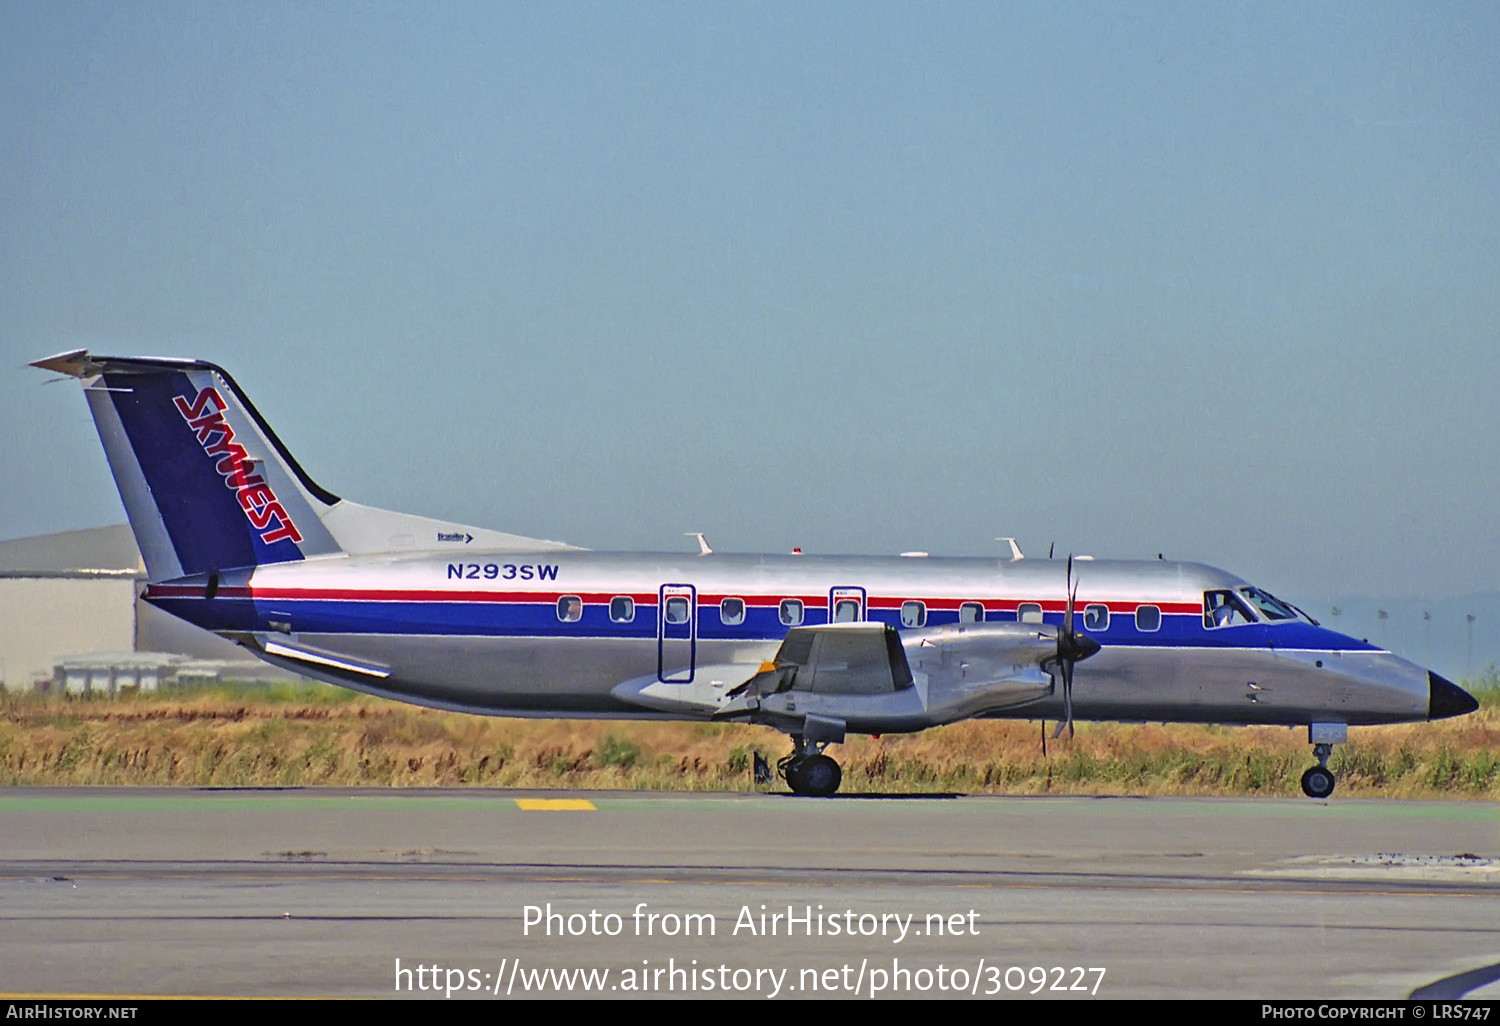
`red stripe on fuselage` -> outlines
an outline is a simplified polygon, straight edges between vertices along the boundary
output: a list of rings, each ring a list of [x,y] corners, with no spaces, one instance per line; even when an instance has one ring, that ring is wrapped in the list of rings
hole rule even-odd
[[[577,595],[585,604],[606,605],[614,598],[629,597],[640,606],[655,606],[659,597],[657,592],[585,592],[553,591],[543,592],[412,589],[302,588],[223,586],[216,591],[215,598],[266,600],[396,602],[485,603],[555,603],[565,595]],[[1064,614],[1067,604],[1062,600],[911,598],[874,597],[868,598],[867,607],[872,610],[895,611],[906,601],[921,601],[929,610],[956,611],[965,603],[981,604],[987,612],[1016,613],[1021,604],[1040,605],[1045,613]],[[800,600],[806,608],[821,609],[828,607],[826,596],[746,595],[699,595],[699,606],[717,606],[726,598],[741,598],[749,607],[766,608],[775,607],[788,598]],[[1080,597],[1074,608],[1080,612],[1088,605],[1106,605],[1112,615],[1132,615],[1139,605],[1156,605],[1164,614],[1195,615],[1202,611],[1198,603],[1133,601],[1088,602]],[[204,585],[155,584],[147,587],[147,598],[204,598]]]

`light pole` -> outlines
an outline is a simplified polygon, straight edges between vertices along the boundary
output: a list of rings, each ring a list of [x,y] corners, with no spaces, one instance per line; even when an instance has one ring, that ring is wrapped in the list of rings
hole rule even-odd
[[[1432,618],[1430,611],[1424,611],[1422,615],[1425,622],[1424,628],[1425,632],[1424,643],[1424,665],[1431,667],[1430,646],[1430,630]]]
[[[1386,622],[1388,618],[1388,612],[1382,609],[1377,609],[1377,617],[1379,621],[1380,643],[1382,648],[1388,648],[1386,641]]]
[[[1466,614],[1467,628],[1466,669],[1466,678],[1472,675],[1472,643],[1473,625],[1476,618],[1473,613]]]

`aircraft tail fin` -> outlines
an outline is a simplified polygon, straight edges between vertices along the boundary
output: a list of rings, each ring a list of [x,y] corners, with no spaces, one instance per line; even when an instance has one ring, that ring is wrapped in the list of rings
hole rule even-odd
[[[341,551],[319,516],[339,503],[339,498],[311,481],[228,374],[209,362],[176,359],[96,357],[81,349],[38,361],[32,365],[80,378],[130,522],[152,581],[302,559]]]
[[[343,553],[478,549],[524,551],[572,548],[562,544],[445,523],[348,503],[313,482],[227,372],[205,361],[148,357],[105,357],[78,350],[36,361],[33,366],[80,378],[150,579],[156,581]]]

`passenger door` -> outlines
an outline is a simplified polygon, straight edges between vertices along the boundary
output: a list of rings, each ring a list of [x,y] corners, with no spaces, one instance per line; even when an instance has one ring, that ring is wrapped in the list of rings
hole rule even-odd
[[[664,683],[689,683],[693,681],[696,655],[696,627],[697,623],[696,590],[694,586],[683,584],[664,584],[659,591],[658,616],[658,680]]]

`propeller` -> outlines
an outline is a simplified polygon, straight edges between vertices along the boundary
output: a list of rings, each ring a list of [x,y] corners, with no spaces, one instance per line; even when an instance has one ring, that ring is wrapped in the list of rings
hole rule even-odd
[[[1078,633],[1074,627],[1077,584],[1072,577],[1073,556],[1069,554],[1067,568],[1067,598],[1063,624],[1058,636],[1058,650],[1057,659],[1063,682],[1064,717],[1058,724],[1052,738],[1058,738],[1065,727],[1071,739],[1074,735],[1072,696],[1074,669],[1076,662],[1094,655],[1101,647],[1098,642],[1086,635]]]

